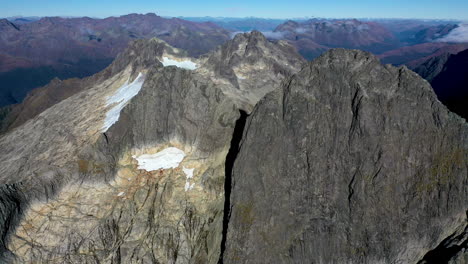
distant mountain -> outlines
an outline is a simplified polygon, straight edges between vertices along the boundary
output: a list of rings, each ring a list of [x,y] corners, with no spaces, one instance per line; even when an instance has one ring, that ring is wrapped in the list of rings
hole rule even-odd
[[[230,32],[212,23],[197,23],[176,18],[168,19],[152,14],[140,15],[136,13],[119,17],[110,17],[105,19],[81,18],[72,18],[48,17],[25,24],[15,24],[5,19],[0,20],[0,72],[0,106],[21,101],[29,90],[44,85],[56,76],[62,79],[74,77],[85,77],[104,69],[113,60],[116,55],[124,49],[131,40],[138,39],[156,37],[164,40],[175,47],[182,48],[188,51],[190,55],[195,56],[205,53],[228,40],[230,36]],[[25,76],[36,76],[33,78],[25,78]]]
[[[412,68],[416,67],[423,62],[428,59],[435,56],[441,55],[444,53],[456,53],[467,48],[468,48],[468,43],[455,44],[451,43],[435,42],[429,42],[411,46],[407,46],[392,50],[379,55],[379,57],[383,63],[387,63],[395,65],[400,65],[404,64]]]
[[[447,35],[451,31],[459,26],[456,24],[443,24],[439,25],[431,26],[427,27],[421,26],[415,29],[411,29],[406,31],[400,32],[397,36],[401,42],[405,45],[414,45],[433,41],[437,39]]]
[[[274,31],[277,35],[277,37],[287,39],[297,47],[300,53],[304,55],[307,59],[311,59],[317,56],[317,54],[309,54],[310,50],[304,43],[304,38],[309,44],[309,46],[314,46],[322,48],[333,48],[337,47],[359,49],[379,53],[399,47],[398,41],[390,31],[377,23],[373,22],[363,22],[355,19],[345,20],[325,20],[313,19],[304,22],[288,21],[278,26]]]
[[[226,29],[234,31],[239,31],[246,32],[254,30],[263,31],[272,31],[279,25],[287,21],[286,19],[278,19],[258,18],[254,17],[238,18],[227,18],[205,17],[180,17],[189,21],[202,22],[212,22]]]
[[[41,19],[41,17],[34,16],[30,17],[25,17],[20,16],[16,17],[11,17],[5,18],[15,24],[19,25],[24,24],[30,23]]]
[[[468,46],[467,49],[457,54],[449,54],[447,53],[430,59],[415,69],[415,71],[430,82],[440,101],[441,101],[452,111],[458,114],[468,120]]]

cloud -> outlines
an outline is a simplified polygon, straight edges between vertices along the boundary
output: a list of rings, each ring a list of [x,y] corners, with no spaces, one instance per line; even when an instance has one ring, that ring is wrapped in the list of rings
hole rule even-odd
[[[299,27],[295,29],[294,29],[296,33],[297,33],[301,34],[306,32],[307,30],[307,29],[303,27]]]
[[[279,32],[265,31],[260,32],[267,38],[272,39],[283,39],[284,37],[284,32]]]
[[[442,38],[434,40],[437,42],[453,42],[457,43],[468,42],[468,24],[464,23],[466,24],[461,24],[456,28],[450,31],[447,35]]]
[[[281,32],[265,31],[261,31],[262,34],[268,39],[276,39],[274,40],[284,39],[285,33],[286,32]],[[238,34],[246,33],[250,33],[252,31],[236,31],[230,33],[230,38],[232,39]]]
[[[365,24],[361,24],[357,26],[358,31],[366,31],[370,29],[369,25]]]

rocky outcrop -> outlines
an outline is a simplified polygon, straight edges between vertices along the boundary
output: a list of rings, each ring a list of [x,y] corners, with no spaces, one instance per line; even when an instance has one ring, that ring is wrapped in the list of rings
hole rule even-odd
[[[287,77],[299,71],[305,61],[296,51],[291,45],[284,41],[269,41],[259,31],[252,31],[251,33],[237,34],[232,41],[230,41],[204,56],[200,58],[201,69],[198,71],[212,80],[227,94],[236,99],[238,106],[249,113],[255,104],[267,93],[277,88],[279,83]]]
[[[442,263],[435,260],[448,260],[457,256],[466,257],[467,229],[468,179],[467,174],[468,126],[465,121],[447,110],[438,100],[428,83],[406,68],[381,65],[376,57],[364,52],[338,49],[329,52],[309,64],[299,73],[287,81],[282,88],[271,93],[261,100],[248,118],[232,173],[231,208],[223,259],[225,263]]]

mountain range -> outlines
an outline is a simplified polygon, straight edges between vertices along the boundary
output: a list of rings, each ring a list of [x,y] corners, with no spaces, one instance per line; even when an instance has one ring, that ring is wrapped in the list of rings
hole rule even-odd
[[[313,61],[306,61],[287,40],[270,40],[258,31],[238,35],[198,58],[157,38],[133,40],[103,71],[84,79],[56,80],[29,95],[19,108],[6,114],[15,117],[0,138],[0,262],[13,263],[397,263],[462,263],[467,258],[468,232],[467,216],[468,192],[468,123],[442,104],[428,82],[405,66],[383,65],[376,56],[360,50],[330,49]],[[460,54],[441,61],[445,66],[432,67],[442,76],[460,62]]]
[[[2,84],[0,88],[0,106],[21,102],[27,93],[32,89],[46,84],[53,78],[67,79],[74,77],[86,77],[98,72],[108,66],[119,52],[123,51],[131,40],[145,38],[157,37],[166,41],[175,47],[183,48],[194,56],[200,55],[220,45],[229,39],[230,35],[228,31],[212,23],[197,23],[175,18],[171,19],[162,18],[154,14],[139,15],[135,14],[104,19],[47,17],[24,24],[14,24],[6,19],[0,20],[0,80]]]

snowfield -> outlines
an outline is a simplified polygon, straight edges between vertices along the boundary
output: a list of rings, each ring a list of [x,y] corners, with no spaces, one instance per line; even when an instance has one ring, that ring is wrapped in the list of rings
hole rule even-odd
[[[181,150],[177,148],[173,147],[169,147],[155,154],[144,154],[139,156],[133,155],[132,157],[138,161],[138,169],[142,169],[148,171],[152,171],[156,170],[163,169],[177,168],[182,160],[184,159],[185,153]]]
[[[120,112],[125,106],[133,97],[139,93],[143,84],[145,79],[142,73],[139,74],[132,83],[129,84],[128,81],[121,87],[117,91],[114,95],[108,97],[107,99],[106,106],[109,106],[115,104],[106,114],[106,117],[102,128],[102,132],[106,132],[113,124],[117,122],[120,116]]]
[[[189,60],[179,61],[173,60],[167,57],[163,57],[163,60],[161,61],[164,67],[165,66],[175,66],[181,68],[187,69],[189,70],[193,70],[197,69],[197,64]]]

